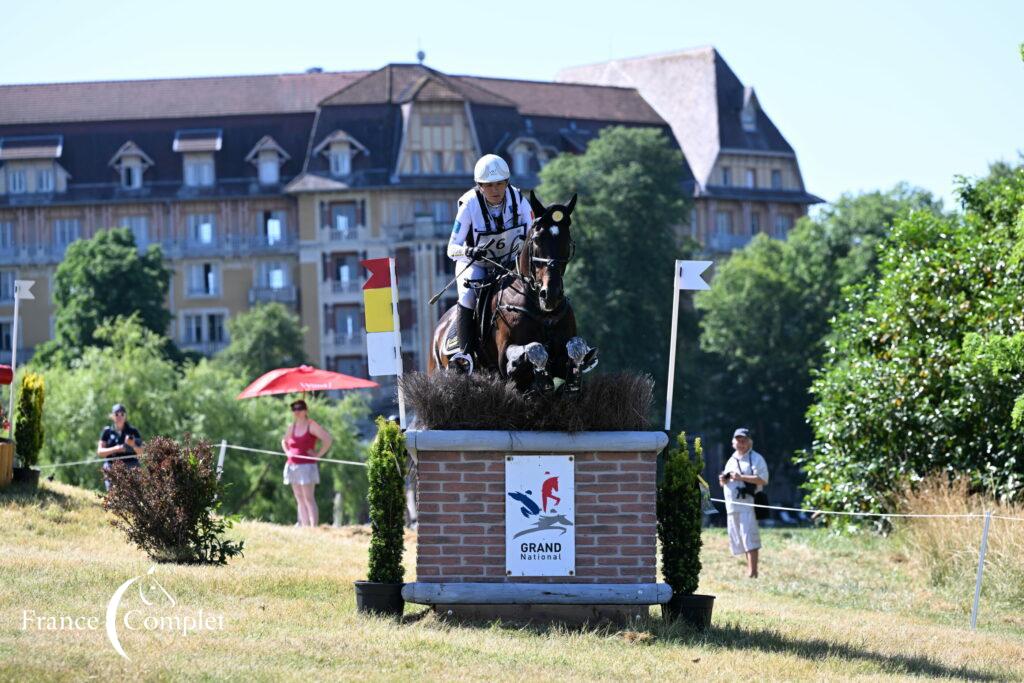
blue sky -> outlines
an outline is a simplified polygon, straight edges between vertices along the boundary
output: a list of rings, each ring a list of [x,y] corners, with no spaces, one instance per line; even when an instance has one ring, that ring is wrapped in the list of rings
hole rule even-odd
[[[191,0],[157,3],[115,0],[103,2],[4,3],[4,55],[0,63],[0,84],[260,73],[298,72],[315,65],[328,70],[374,69],[390,61],[413,61],[419,46],[427,52],[426,64],[446,72],[548,80],[564,66],[712,44],[716,46],[744,83],[755,87],[762,105],[797,151],[808,189],[829,200],[844,192],[886,188],[903,179],[950,200],[955,174],[980,175],[994,159],[1015,160],[1024,148],[1024,69],[1018,45],[1024,40],[1024,2],[1014,0],[978,2],[873,0],[862,2],[735,1],[729,2],[539,2],[525,0],[509,3],[428,2],[198,2]]]

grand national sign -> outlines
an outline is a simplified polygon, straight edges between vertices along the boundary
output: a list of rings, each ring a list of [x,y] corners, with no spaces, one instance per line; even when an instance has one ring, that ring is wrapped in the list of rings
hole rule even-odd
[[[506,459],[505,475],[506,501],[506,575],[511,576],[575,576],[575,506],[574,457],[566,455],[508,455]]]

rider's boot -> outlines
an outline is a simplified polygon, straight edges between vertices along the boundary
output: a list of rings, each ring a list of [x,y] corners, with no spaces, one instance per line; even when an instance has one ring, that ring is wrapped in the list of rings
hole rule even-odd
[[[474,310],[460,305],[458,307],[457,329],[458,351],[451,357],[450,362],[457,369],[466,373],[472,373],[474,366],[472,356],[476,345],[474,319]]]

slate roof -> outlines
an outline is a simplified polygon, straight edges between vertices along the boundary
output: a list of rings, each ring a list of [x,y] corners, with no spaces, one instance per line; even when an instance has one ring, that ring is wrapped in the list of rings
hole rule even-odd
[[[659,115],[670,124],[700,185],[705,188],[721,148],[795,155],[794,151],[764,111],[758,108],[755,132],[746,132],[741,125],[740,113],[744,103],[744,86],[714,47],[702,47],[690,50],[618,60],[563,69],[556,76],[557,81],[563,83],[586,83],[635,87]]]

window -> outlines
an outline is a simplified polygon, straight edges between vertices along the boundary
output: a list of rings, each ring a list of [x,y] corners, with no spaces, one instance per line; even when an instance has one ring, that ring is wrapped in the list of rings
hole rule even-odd
[[[192,158],[186,157],[184,161],[184,173],[185,185],[191,187],[205,187],[212,186],[215,180],[214,165],[213,159],[204,157],[196,158]]]
[[[0,271],[0,301],[13,301],[14,295],[14,289],[15,271],[11,270]]]
[[[329,157],[330,158],[331,174],[335,176],[348,176],[351,172],[351,154],[348,145],[340,145],[332,147]]]
[[[7,321],[3,322],[0,322],[0,351],[11,353],[12,349],[12,323]]]
[[[716,215],[716,232],[719,234],[731,234],[732,230],[732,213],[727,211],[718,211]]]
[[[277,184],[280,179],[280,164],[275,153],[271,155],[261,155],[258,166],[259,183],[266,185],[270,185]]]
[[[12,250],[14,246],[13,235],[13,222],[7,221],[0,221],[0,251],[7,251]]]
[[[36,192],[54,192],[54,173],[52,168],[45,168],[37,170],[36,183]]]
[[[783,189],[782,175],[782,171],[779,169],[771,169],[771,189]]]
[[[774,230],[774,236],[780,238],[784,238],[793,224],[793,220],[791,216],[787,214],[779,214],[775,217]]]
[[[54,244],[59,248],[64,248],[79,238],[80,234],[80,223],[79,219],[58,219],[54,221]]]
[[[531,155],[529,150],[523,146],[518,146],[514,152],[513,157],[514,174],[519,175],[525,175],[529,173],[530,167],[530,159]]]
[[[459,151],[454,153],[454,173],[459,174],[465,173],[465,156],[464,152]]]
[[[265,262],[261,264],[260,273],[260,286],[272,289],[279,290],[285,288],[288,283],[287,272],[284,265],[279,262]]]
[[[145,247],[148,243],[148,217],[144,215],[130,216],[122,218],[121,225],[131,230],[137,246],[141,249]]]
[[[447,201],[434,201],[432,204],[432,213],[434,222],[445,224],[452,222],[451,207],[451,203]]]
[[[219,270],[215,264],[211,263],[202,263],[189,265],[188,276],[188,294],[191,296],[214,296],[218,294],[220,290],[219,283]]]
[[[410,174],[418,174],[422,173],[420,152],[410,152]]]
[[[746,172],[746,186],[749,188],[757,188],[756,175],[756,169],[752,168],[748,168]]]
[[[750,222],[749,226],[751,235],[757,235],[760,231],[760,214],[757,212],[752,212],[750,215]]]
[[[433,165],[432,169],[434,174],[444,174],[444,156],[443,152],[435,151],[432,155],[433,161]]]
[[[185,341],[189,343],[201,343],[203,340],[203,319],[202,315],[195,315],[187,314],[184,316],[185,330]]]
[[[26,172],[23,170],[11,170],[9,169],[7,173],[8,183],[8,192],[11,194],[18,194],[27,192],[27,183]]]
[[[285,215],[283,211],[267,211],[262,213],[262,233],[266,244],[270,246],[283,242],[285,238]]]
[[[347,236],[349,230],[354,229],[358,224],[358,214],[356,202],[340,202],[330,204],[331,222],[331,227],[335,230]]]
[[[126,161],[121,168],[121,184],[124,189],[139,189],[142,185],[142,176],[143,170],[141,166],[137,161],[131,162]]]
[[[215,216],[211,214],[191,214],[187,215],[188,237],[189,242],[196,245],[210,245],[214,244],[216,233],[216,229]]]
[[[731,169],[728,167],[723,167],[721,171],[722,179],[722,184],[725,186],[731,186]]]
[[[209,342],[216,343],[221,343],[226,341],[225,334],[224,320],[225,316],[222,314],[207,314],[207,337]]]

